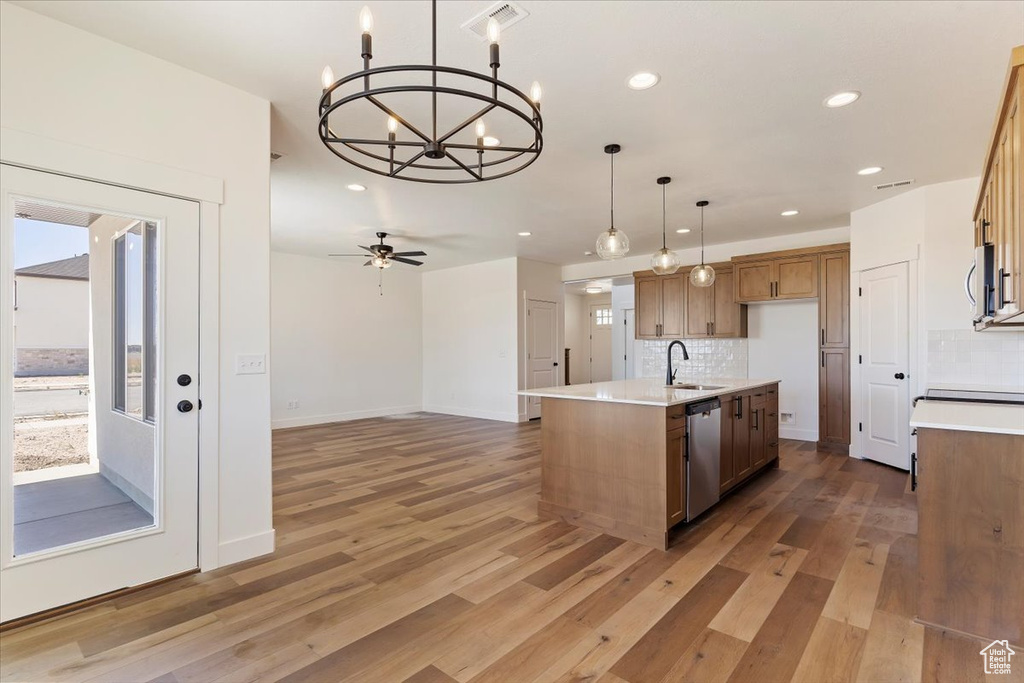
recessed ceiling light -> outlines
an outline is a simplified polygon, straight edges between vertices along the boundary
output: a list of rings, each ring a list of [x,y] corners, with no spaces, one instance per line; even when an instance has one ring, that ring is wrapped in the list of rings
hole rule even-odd
[[[796,210],[787,210],[782,212],[781,211],[781,216],[787,217],[796,215],[800,212]]]
[[[491,147],[499,146],[501,143],[500,139],[493,136],[485,136],[483,139],[484,146]]]
[[[635,90],[643,90],[648,89],[654,86],[660,81],[660,77],[657,73],[651,72],[641,71],[630,76],[627,80],[628,87]]]
[[[349,184],[346,188],[352,191],[359,192],[365,191],[367,189],[364,185],[358,184]]]
[[[585,290],[588,293],[593,294],[600,293],[603,291],[601,287],[597,286],[593,286],[591,287],[586,287]]]
[[[676,233],[681,234],[685,234],[691,232],[691,230],[687,228],[676,229]]]
[[[592,256],[594,252],[590,251],[585,251],[582,253],[586,256]]]
[[[875,167],[867,167],[862,169],[858,171],[858,175],[864,176],[876,174],[882,171],[884,167],[873,166]]]
[[[532,235],[532,233],[528,231],[525,231],[521,232],[517,232],[518,236],[523,237],[527,237]]]
[[[842,91],[844,92],[835,93],[824,100],[824,106],[831,108],[836,108],[846,106],[853,103],[860,98],[861,93],[857,91]]]

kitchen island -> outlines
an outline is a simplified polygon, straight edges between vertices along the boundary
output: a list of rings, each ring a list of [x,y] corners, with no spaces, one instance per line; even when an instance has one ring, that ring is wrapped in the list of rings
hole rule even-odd
[[[778,379],[706,379],[667,388],[662,381],[636,379],[520,391],[521,395],[542,397],[542,484],[538,515],[667,550],[669,528],[690,520],[723,495],[778,460]]]

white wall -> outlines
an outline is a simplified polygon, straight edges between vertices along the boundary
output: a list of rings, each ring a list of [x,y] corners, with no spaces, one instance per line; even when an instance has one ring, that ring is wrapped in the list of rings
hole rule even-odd
[[[585,353],[584,349],[587,343],[587,333],[585,325],[585,311],[587,310],[584,295],[566,293],[564,309],[565,347],[570,349],[570,384],[582,384],[587,382],[588,369],[584,363]]]
[[[517,325],[519,301],[517,286],[517,259],[510,258],[460,267],[427,272],[422,275],[423,310],[423,408],[427,411],[515,422],[519,420],[517,355],[519,340]]]
[[[779,435],[783,438],[817,441],[819,428],[818,320],[818,300],[797,300],[754,305],[748,305],[748,376],[752,378],[780,378],[779,410],[780,414]],[[792,413],[792,423],[782,423],[782,413]]]
[[[518,336],[517,353],[518,363],[519,389],[527,389],[527,374],[526,309],[528,299],[550,302],[556,304],[555,319],[557,327],[556,356],[559,365],[556,372],[557,386],[564,383],[563,361],[565,340],[564,309],[564,288],[561,278],[561,266],[527,259],[517,259],[517,314]],[[524,422],[527,418],[527,397],[518,397],[519,420]]]
[[[972,313],[963,291],[963,282],[973,257],[973,211],[980,179],[975,177],[922,187],[851,213],[851,358],[855,359],[860,352],[859,299],[855,294],[861,271],[902,261],[909,261],[911,277],[909,297],[910,309],[911,396],[919,395],[933,384],[992,385],[1023,390],[1024,376],[1020,356],[1024,343],[1024,331],[998,331],[972,332]],[[852,362],[852,425],[862,421],[861,391],[859,367]],[[852,454],[862,455],[857,429],[853,428]]]
[[[378,291],[378,269],[320,258],[273,252],[271,256],[271,356],[272,415],[274,428],[298,426],[417,411],[422,402],[422,299],[421,274],[412,268],[394,267],[383,273],[383,295]]]
[[[219,208],[219,291],[203,291],[203,298],[219,301],[219,376],[202,379],[219,389],[219,502],[219,560],[206,556],[207,567],[272,550],[270,420],[270,384],[268,375],[234,375],[235,355],[269,352],[269,139],[270,107],[267,101],[186,69],[6,3],[0,3],[0,126],[224,181],[224,201]]]
[[[89,347],[89,281],[79,280],[26,276],[15,276],[17,296],[17,308],[14,313],[15,329],[15,348],[69,348],[84,349]]]

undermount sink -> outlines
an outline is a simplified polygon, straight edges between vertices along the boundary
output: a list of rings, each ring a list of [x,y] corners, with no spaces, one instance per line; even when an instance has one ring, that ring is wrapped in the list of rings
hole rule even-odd
[[[706,391],[712,391],[725,388],[724,386],[714,385],[688,384],[675,384],[671,385],[667,385],[666,388],[687,390]]]

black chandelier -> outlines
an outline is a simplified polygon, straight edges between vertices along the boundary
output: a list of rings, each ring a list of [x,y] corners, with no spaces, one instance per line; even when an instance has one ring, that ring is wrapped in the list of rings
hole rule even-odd
[[[436,0],[432,0],[432,60],[430,65],[400,65],[371,68],[373,19],[368,7],[360,12],[362,69],[336,81],[330,66],[325,67],[322,77],[323,92],[319,102],[318,136],[332,153],[363,170],[397,179],[428,183],[455,184],[492,180],[519,172],[536,160],[543,148],[543,123],[540,111],[541,86],[534,81],[529,96],[498,78],[500,26],[494,18],[490,19],[487,28],[491,72],[489,76],[468,70],[437,65],[437,23]],[[352,124],[343,118],[346,106],[364,99],[386,114],[387,138],[345,135],[346,126]],[[527,131],[532,142],[525,146],[503,145],[487,137],[483,117],[496,110],[507,112],[521,131]],[[431,100],[430,126],[417,125],[384,103],[383,98],[400,93],[427,93]],[[482,103],[478,111],[448,130],[438,129],[438,95],[450,98],[461,98]],[[406,80],[407,84],[371,86],[394,75]],[[423,80],[424,73],[430,75],[430,83],[414,84],[418,75]],[[457,85],[438,85],[438,75]]]

